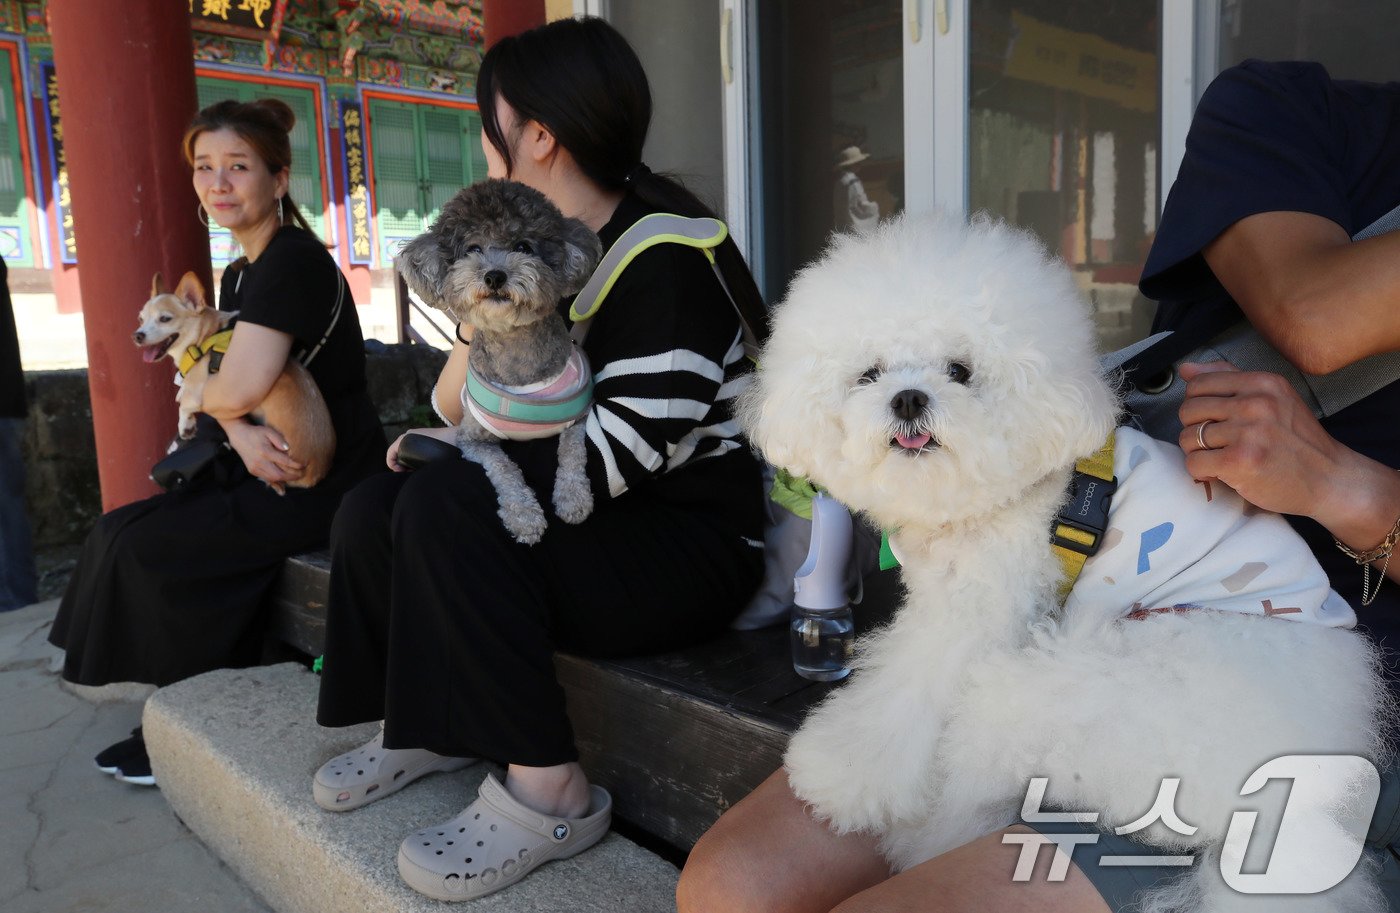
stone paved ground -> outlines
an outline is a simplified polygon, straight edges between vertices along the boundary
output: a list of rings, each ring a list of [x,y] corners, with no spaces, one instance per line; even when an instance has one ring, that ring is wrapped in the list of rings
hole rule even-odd
[[[57,604],[52,601],[0,615],[0,823],[0,910],[11,913],[270,913],[271,909],[236,878],[175,816],[158,790],[120,784],[93,768],[92,755],[123,737],[140,721],[141,703],[135,699],[89,701],[63,689],[54,670],[58,653],[44,641]],[[117,691],[96,697],[132,697]]]

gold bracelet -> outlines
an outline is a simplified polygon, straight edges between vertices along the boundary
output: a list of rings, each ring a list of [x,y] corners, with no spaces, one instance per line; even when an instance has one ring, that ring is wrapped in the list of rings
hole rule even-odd
[[[1389,560],[1396,545],[1400,540],[1400,518],[1398,518],[1383,541],[1374,548],[1364,551],[1357,551],[1334,538],[1337,548],[1362,566],[1363,572],[1362,607],[1368,606],[1373,602],[1386,575]],[[1374,589],[1371,588],[1370,575],[1372,562],[1384,559]]]

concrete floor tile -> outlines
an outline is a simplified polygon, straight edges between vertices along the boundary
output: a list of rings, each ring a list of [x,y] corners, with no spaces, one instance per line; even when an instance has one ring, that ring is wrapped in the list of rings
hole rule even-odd
[[[0,909],[8,913],[127,913],[272,913],[265,903],[226,867],[177,819],[159,790],[122,784],[95,769],[93,755],[127,736],[141,721],[143,703],[112,701],[91,703],[64,689],[49,665],[56,652],[43,641],[57,604],[50,603],[0,615],[0,774]]]

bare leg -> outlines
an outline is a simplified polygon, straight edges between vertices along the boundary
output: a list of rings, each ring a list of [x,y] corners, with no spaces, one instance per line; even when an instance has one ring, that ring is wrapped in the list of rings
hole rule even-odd
[[[889,878],[890,872],[872,837],[855,834],[840,836],[810,814],[789,788],[786,771],[780,768],[747,797],[724,814],[693,848],[676,891],[679,913],[824,913],[843,900]]]
[[[1111,913],[1108,906],[1078,866],[1071,863],[1064,881],[1053,882],[1046,880],[1054,847],[1042,847],[1038,852],[1036,866],[1029,881],[1018,883],[1011,880],[1022,846],[1002,844],[1002,833],[1031,833],[1029,828],[1018,826],[974,841],[910,869],[848,899],[832,913],[987,913]]]
[[[513,764],[508,766],[505,787],[516,800],[542,814],[566,818],[580,818],[589,811],[590,793],[588,781],[579,764],[572,762],[548,767],[530,767]]]

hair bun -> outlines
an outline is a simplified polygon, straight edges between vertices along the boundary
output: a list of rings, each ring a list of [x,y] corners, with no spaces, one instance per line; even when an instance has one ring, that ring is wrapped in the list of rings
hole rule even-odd
[[[250,107],[257,108],[269,114],[283,131],[290,133],[296,122],[296,116],[292,108],[285,102],[279,99],[271,98],[260,98],[248,103]]]

